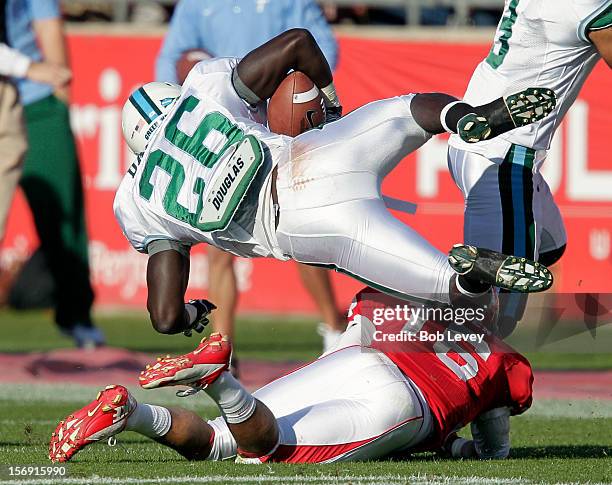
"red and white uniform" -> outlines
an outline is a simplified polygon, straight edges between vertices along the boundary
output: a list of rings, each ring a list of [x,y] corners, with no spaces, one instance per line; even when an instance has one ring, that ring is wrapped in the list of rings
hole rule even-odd
[[[382,342],[373,340],[369,346],[385,353],[397,366],[423,393],[433,417],[435,442],[440,443],[452,432],[468,424],[483,412],[500,407],[509,407],[512,414],[520,414],[530,407],[532,400],[532,371],[528,360],[502,341],[482,328],[467,324],[450,326],[429,320],[421,323],[412,321],[406,327],[406,320],[386,321],[378,330],[383,329],[385,334],[396,334],[404,329],[416,335],[423,331],[431,335],[449,332],[454,336],[483,336],[482,342],[443,341],[435,342],[418,340],[411,342]],[[381,303],[362,297],[372,293],[372,289],[359,294],[353,312],[363,326],[371,311],[366,305],[381,307]],[[397,305],[405,306],[407,302],[397,301]]]
[[[370,317],[372,304],[364,291],[357,295],[351,309],[349,325],[336,350],[256,391],[254,395],[269,407],[277,419],[280,431],[280,443],[275,452],[260,461],[313,463],[354,460],[369,460],[412,449],[437,449],[448,435],[486,411],[500,407],[508,407],[514,415],[525,411],[531,403],[532,372],[528,361],[494,336],[488,335],[475,347],[465,343],[457,343],[457,348],[448,348],[445,343],[416,342],[378,343],[371,337],[383,327],[373,325]],[[216,432],[210,459],[228,458],[236,454],[236,445],[224,421],[219,418],[210,422]],[[400,332],[406,321],[387,321],[384,333]],[[438,323],[426,321],[417,330],[435,333],[443,328]],[[405,301],[396,300],[398,305],[406,305]]]

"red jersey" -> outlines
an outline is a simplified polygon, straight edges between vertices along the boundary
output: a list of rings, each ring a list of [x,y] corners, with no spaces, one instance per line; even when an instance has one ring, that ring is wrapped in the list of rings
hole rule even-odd
[[[416,303],[395,299],[368,288],[358,293],[349,312],[349,322],[357,318],[367,318],[373,323],[375,329],[372,335],[363,337],[372,339],[369,347],[384,352],[398,367],[422,392],[431,410],[436,428],[436,441],[441,442],[451,433],[473,421],[479,414],[498,407],[509,407],[513,415],[521,413],[531,406],[533,374],[528,360],[483,327],[469,323],[458,324],[448,319],[453,309],[440,309],[437,313]]]

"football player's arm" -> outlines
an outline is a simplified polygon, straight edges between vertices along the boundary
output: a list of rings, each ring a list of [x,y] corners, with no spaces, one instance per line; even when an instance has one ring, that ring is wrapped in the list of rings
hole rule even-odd
[[[595,46],[602,57],[611,69],[612,67],[612,26],[604,29],[598,30],[593,30],[589,32],[589,37],[591,41]]]
[[[473,440],[468,440],[458,436],[455,432],[448,436],[443,446],[443,450],[455,458],[504,459],[508,457],[510,451],[509,424],[510,410],[505,407],[500,407],[486,412],[477,417],[470,425]]]
[[[306,28],[312,33],[326,58],[332,70],[336,67],[338,55],[338,45],[331,29],[319,5],[313,0],[299,0],[293,2],[294,13],[297,17],[293,26]]]
[[[327,106],[339,108],[340,104],[335,91],[331,69],[323,53],[310,32],[305,29],[297,28],[286,31],[247,54],[239,63],[233,73],[232,80],[235,89],[242,98],[253,106],[270,97],[291,70],[300,71],[307,75],[322,92]]]
[[[0,42],[0,75],[21,78],[27,78],[33,81],[50,84],[55,87],[60,87],[69,82],[71,75],[70,70],[58,65],[45,62],[37,62],[22,54],[17,50],[10,47]]]
[[[147,248],[149,255],[147,267],[147,283],[148,291],[147,306],[152,324],[158,332],[166,334],[174,334],[182,332],[189,336],[194,329],[200,333],[208,322],[207,316],[216,307],[211,303],[205,300],[192,300],[185,304],[184,300],[189,278],[190,263],[189,252],[189,247],[175,241],[160,240],[151,242]]]
[[[188,327],[188,316],[184,304],[184,300],[189,274],[189,257],[175,250],[170,249],[160,251],[150,255],[147,266],[147,283],[148,291],[147,306],[152,324],[158,332],[166,334],[173,334],[185,331]]]
[[[484,459],[503,459],[508,457],[510,450],[510,425],[509,421],[510,415],[510,409],[506,407],[499,407],[483,413],[474,420],[471,424],[471,431],[473,439],[474,450],[479,458]]]

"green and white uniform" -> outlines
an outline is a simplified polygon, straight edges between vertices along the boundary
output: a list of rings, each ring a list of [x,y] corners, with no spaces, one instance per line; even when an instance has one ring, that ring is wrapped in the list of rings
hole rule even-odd
[[[416,123],[410,111],[413,94],[377,101],[357,109],[341,119],[293,138],[276,135],[267,130],[264,106],[253,111],[236,93],[231,78],[237,59],[216,59],[199,63],[190,73],[175,104],[152,135],[143,156],[128,171],[117,192],[113,209],[125,235],[137,250],[145,252],[152,241],[168,240],[190,245],[203,242],[244,257],[273,257],[335,268],[384,291],[448,302],[448,290],[453,271],[446,256],[413,230],[393,217],[386,208],[380,190],[383,178],[406,156],[424,144],[431,136]],[[235,191],[232,198],[228,186],[241,188],[240,175],[233,172],[238,163],[239,155],[261,164],[248,189]],[[278,209],[273,206],[271,191],[271,171],[275,165],[278,169],[277,183]],[[147,98],[137,92],[132,97],[146,115]],[[180,250],[177,244],[157,243],[149,248],[151,254],[161,247]],[[220,211],[215,205],[220,193],[224,195]]]
[[[144,153],[129,169],[116,194],[114,205],[115,215],[126,237],[138,251],[145,252],[152,241],[163,239],[174,240],[189,245],[204,242],[243,257],[274,256],[285,259],[276,246],[274,234],[274,211],[271,194],[270,178],[273,162],[287,145],[289,138],[271,133],[266,127],[265,104],[252,109],[239,97],[231,84],[231,74],[239,59],[219,58],[211,61],[199,63],[190,73],[181,90],[181,95],[152,135]],[[148,105],[142,95],[136,95],[145,113]]]
[[[465,242],[508,253],[536,258],[538,254],[564,246],[566,238],[562,220],[549,189],[539,172],[539,167],[545,158],[554,134],[600,56],[588,37],[589,30],[606,28],[612,25],[612,0],[506,0],[503,16],[498,26],[493,45],[488,56],[476,67],[463,100],[473,105],[481,105],[531,86],[550,88],[556,92],[558,101],[555,111],[541,121],[511,131],[489,141],[469,145],[453,134],[449,142],[449,165],[451,173],[466,199],[464,235]]]

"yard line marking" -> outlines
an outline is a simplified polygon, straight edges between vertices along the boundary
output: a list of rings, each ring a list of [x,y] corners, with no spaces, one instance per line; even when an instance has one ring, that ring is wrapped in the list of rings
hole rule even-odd
[[[280,476],[267,474],[269,475],[254,475],[232,476],[224,475],[202,476],[176,476],[153,478],[133,478],[125,477],[121,478],[101,477],[96,475],[86,478],[30,479],[0,481],[0,485],[54,485],[59,483],[72,484],[87,484],[91,483],[107,485],[134,484],[194,483],[206,484],[211,483],[285,483],[300,484],[326,483],[376,484],[404,484],[409,483],[419,485],[499,485],[540,484],[545,482],[535,481],[519,478],[493,478],[473,476],[469,477],[451,476],[447,477],[423,475],[350,475],[342,476],[334,475],[302,476]],[[556,485],[564,485],[559,481]]]

